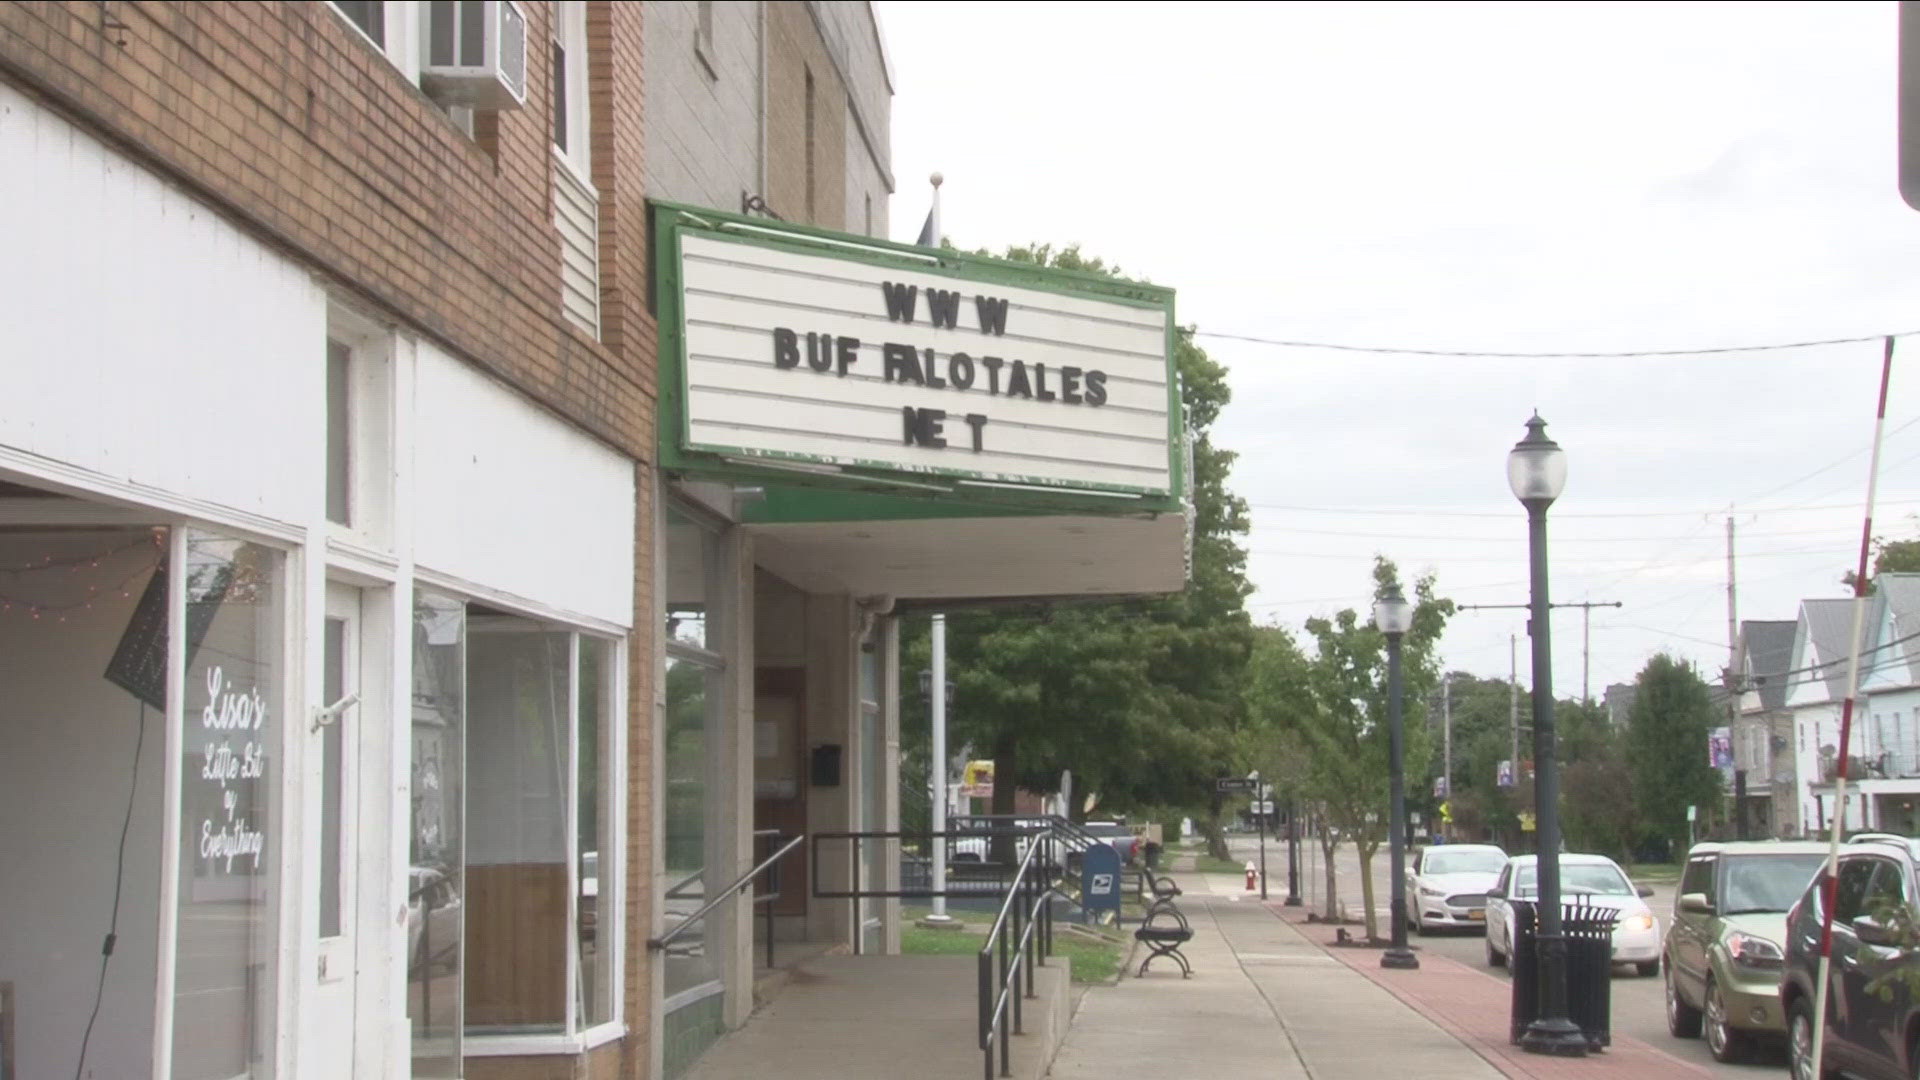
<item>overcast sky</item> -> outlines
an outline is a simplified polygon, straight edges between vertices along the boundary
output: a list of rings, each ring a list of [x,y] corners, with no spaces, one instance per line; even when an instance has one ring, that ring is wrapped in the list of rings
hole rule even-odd
[[[880,3],[894,74],[892,236],[911,241],[925,216],[930,171],[944,172],[943,231],[960,247],[1073,243],[1178,292],[1179,318],[1205,330],[1318,342],[1497,351],[1672,349],[1920,330],[1920,215],[1902,205],[1895,187],[1895,4],[959,4]],[[1372,553],[1436,574],[1441,593],[1467,604],[1526,600],[1525,518],[1506,487],[1503,459],[1536,407],[1568,454],[1571,480],[1551,516],[1554,599],[1625,602],[1592,614],[1591,689],[1632,678],[1651,654],[1666,649],[1715,675],[1726,660],[1725,516],[1737,521],[1740,618],[1794,619],[1800,597],[1844,595],[1837,579],[1855,562],[1880,355],[1877,343],[1699,358],[1509,360],[1356,354],[1202,338],[1229,370],[1234,400],[1214,434],[1239,455],[1233,487],[1254,506],[1249,568],[1256,620],[1298,628],[1307,616],[1367,605]],[[1920,534],[1920,337],[1895,361],[1877,532]],[[1515,632],[1524,682],[1528,649],[1521,612],[1461,613],[1443,643],[1450,667],[1504,678]],[[1555,614],[1555,691],[1577,697],[1583,683],[1580,612]]]

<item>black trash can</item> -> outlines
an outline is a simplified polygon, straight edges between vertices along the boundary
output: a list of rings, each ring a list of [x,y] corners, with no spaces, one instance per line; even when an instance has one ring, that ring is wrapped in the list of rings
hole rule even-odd
[[[1598,1050],[1611,1044],[1610,996],[1612,971],[1612,934],[1617,918],[1616,910],[1592,906],[1585,898],[1562,906],[1562,929],[1565,942],[1568,1019],[1580,1028],[1591,1048]],[[1529,1025],[1539,1017],[1540,958],[1537,937],[1537,907],[1533,902],[1512,902],[1513,944],[1509,961],[1512,977],[1510,1041],[1518,1045]]]
[[[1158,870],[1160,858],[1162,851],[1162,844],[1149,840],[1145,844],[1143,848],[1145,865],[1150,870]]]

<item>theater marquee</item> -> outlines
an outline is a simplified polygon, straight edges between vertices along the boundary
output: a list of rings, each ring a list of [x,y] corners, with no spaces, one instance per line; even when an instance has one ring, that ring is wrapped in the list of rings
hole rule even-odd
[[[662,448],[688,458],[881,480],[906,473],[956,490],[1014,487],[1148,497],[1175,495],[1179,488],[1181,429],[1170,362],[1172,295],[1169,290],[951,253],[941,253],[747,219],[661,207],[663,387],[669,396]]]

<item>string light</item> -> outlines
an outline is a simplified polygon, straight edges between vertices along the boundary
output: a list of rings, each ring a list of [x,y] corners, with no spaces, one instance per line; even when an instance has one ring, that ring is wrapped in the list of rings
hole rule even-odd
[[[23,564],[0,567],[0,573],[11,574],[22,574],[64,568],[71,573],[84,569],[98,569],[102,561],[149,544],[158,547],[160,543],[158,535],[150,538],[145,536],[104,552],[64,558],[53,556]]]
[[[0,593],[0,613],[9,612],[18,607],[28,612],[33,620],[40,620],[43,613],[55,616],[55,621],[65,623],[67,612],[88,611],[101,599],[101,586],[91,584],[85,597],[65,603],[45,603]],[[117,584],[107,587],[107,593],[117,592],[121,598],[129,598],[134,582],[158,570],[160,563],[158,559],[142,564]]]

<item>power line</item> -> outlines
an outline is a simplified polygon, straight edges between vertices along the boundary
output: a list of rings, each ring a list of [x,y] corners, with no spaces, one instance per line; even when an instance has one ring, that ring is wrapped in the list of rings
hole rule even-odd
[[[1878,342],[1920,334],[1920,330],[1846,337],[1699,348],[1598,351],[1562,350],[1536,351],[1497,351],[1368,345],[1275,338],[1257,335],[1195,329],[1193,335],[1281,347],[1383,355],[1402,355],[1456,358],[1517,359],[1615,359],[1699,356],[1781,351],[1827,346]]]
[[[1251,503],[1247,506],[1252,510],[1368,516],[1393,516],[1408,517],[1514,519],[1521,515],[1507,512],[1446,510],[1441,508],[1403,507],[1390,508],[1370,507],[1318,506],[1303,504]],[[1706,514],[1723,513],[1725,508],[1711,510],[1556,513],[1553,519],[1617,519],[1677,517],[1695,518]],[[1789,505],[1745,509],[1742,513],[1751,514],[1860,509],[1859,503]],[[1881,501],[1881,506],[1904,506],[1920,504],[1919,498]]]

